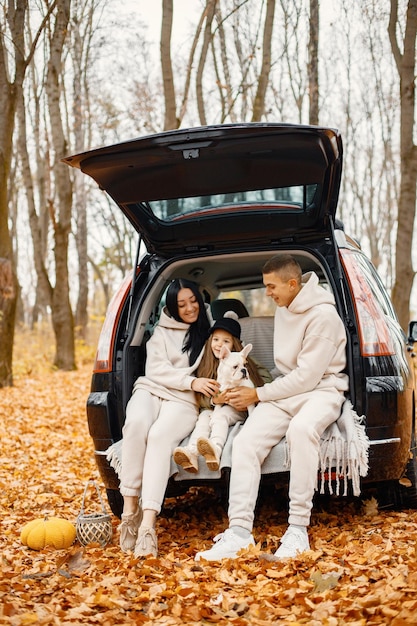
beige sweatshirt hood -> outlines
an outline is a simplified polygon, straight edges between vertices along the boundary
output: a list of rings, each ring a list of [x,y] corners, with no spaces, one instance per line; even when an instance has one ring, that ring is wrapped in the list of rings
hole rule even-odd
[[[302,276],[302,288],[296,297],[288,307],[288,311],[295,314],[300,314],[304,313],[314,306],[325,304],[329,304],[335,306],[334,296],[327,290],[319,285],[318,276],[313,272],[308,272]]]

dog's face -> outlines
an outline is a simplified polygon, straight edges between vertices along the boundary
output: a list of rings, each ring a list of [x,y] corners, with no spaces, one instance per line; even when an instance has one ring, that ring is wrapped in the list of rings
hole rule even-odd
[[[220,354],[217,376],[217,379],[220,384],[220,390],[222,391],[226,389],[238,386],[248,379],[248,374],[246,366],[246,360],[248,355],[252,348],[252,344],[248,344],[239,352],[231,352],[227,346],[222,346]]]

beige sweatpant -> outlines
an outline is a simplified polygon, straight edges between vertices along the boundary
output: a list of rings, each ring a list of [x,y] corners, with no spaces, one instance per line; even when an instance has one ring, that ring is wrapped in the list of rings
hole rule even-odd
[[[123,496],[142,496],[142,509],[151,509],[159,513],[163,502],[170,473],[171,458],[174,448],[193,430],[198,414],[197,406],[187,402],[178,402],[162,399],[145,390],[139,389],[133,393],[126,408],[126,419],[123,429],[122,452],[122,466],[120,480],[120,491]]]
[[[228,405],[219,405],[211,410],[207,409],[201,411],[194,429],[190,436],[187,447],[195,454],[197,453],[197,442],[198,438],[203,437],[209,439],[222,450],[226,441],[230,427],[240,421],[244,420],[246,416],[246,412],[240,412]]]
[[[345,398],[342,392],[332,389],[320,389],[275,402],[260,402],[251,413],[233,443],[228,516],[230,526],[241,526],[252,532],[254,517],[254,511],[258,493],[261,474],[261,465],[271,450],[285,435],[289,448],[290,461],[289,506],[289,524],[309,526],[319,462],[319,441],[324,430],[339,417],[341,408]]]

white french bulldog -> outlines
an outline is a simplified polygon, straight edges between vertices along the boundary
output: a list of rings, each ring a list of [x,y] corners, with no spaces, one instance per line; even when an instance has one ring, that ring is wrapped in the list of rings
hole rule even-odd
[[[246,365],[246,360],[249,353],[252,349],[252,344],[248,344],[239,352],[231,352],[227,346],[223,345],[220,352],[218,369],[217,374],[217,380],[220,384],[220,392],[239,386],[244,386],[252,388],[255,387],[248,375],[248,371]],[[248,409],[249,414],[255,405],[250,405]]]

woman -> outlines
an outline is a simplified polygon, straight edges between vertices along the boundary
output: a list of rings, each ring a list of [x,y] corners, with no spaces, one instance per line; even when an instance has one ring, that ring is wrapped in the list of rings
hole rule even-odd
[[[120,528],[120,547],[125,552],[133,550],[135,558],[151,554],[157,556],[156,518],[161,509],[169,476],[172,452],[182,439],[193,430],[198,414],[195,391],[210,397],[218,392],[218,383],[212,378],[197,378],[193,375],[201,360],[211,321],[208,307],[204,303],[196,284],[187,280],[175,279],[169,286],[166,297],[166,304],[152,336],[148,342],[145,375],[138,378],[133,387],[133,392],[126,409],[126,420],[123,428],[121,481],[120,491],[124,498],[124,506]]]

